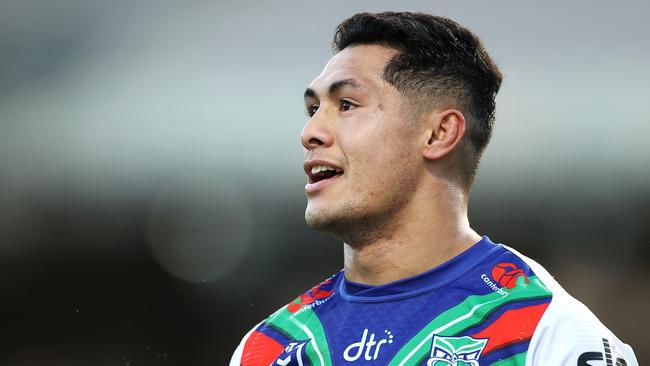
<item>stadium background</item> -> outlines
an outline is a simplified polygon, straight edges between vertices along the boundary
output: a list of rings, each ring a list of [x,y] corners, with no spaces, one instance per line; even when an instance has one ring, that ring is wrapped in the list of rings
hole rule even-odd
[[[0,365],[225,365],[241,336],[262,318],[341,266],[341,244],[307,228],[303,221],[305,179],[301,171],[302,154],[297,135],[305,122],[301,93],[330,56],[329,46],[336,23],[358,11],[395,9],[391,1],[328,2],[266,1],[141,1],[136,2],[0,0]],[[650,148],[646,145],[650,132],[650,43],[649,2],[613,1],[536,2],[404,1],[398,10],[418,10],[451,17],[478,33],[506,76],[498,101],[497,128],[483,162],[471,204],[471,220],[478,231],[521,250],[546,265],[559,281],[636,351],[641,364],[650,359],[648,304],[650,300]]]

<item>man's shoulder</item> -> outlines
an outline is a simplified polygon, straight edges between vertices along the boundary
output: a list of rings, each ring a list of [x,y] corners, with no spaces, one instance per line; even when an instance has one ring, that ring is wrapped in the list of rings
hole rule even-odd
[[[561,364],[568,363],[580,366],[591,365],[588,361],[609,360],[607,364],[625,366],[638,365],[632,348],[621,340],[606,326],[599,319],[588,307],[562,289],[557,285],[560,290],[556,289],[549,307],[543,315],[531,340],[529,355],[530,363],[534,365],[543,364]]]
[[[324,330],[318,316],[313,316],[318,308],[329,301],[335,293],[337,281],[343,272],[339,272],[309,289],[253,327],[244,337],[237,348],[231,360],[231,365],[268,365],[279,357],[285,352],[294,351],[303,347],[309,339],[323,340]],[[290,339],[297,340],[305,340],[300,342],[289,342]]]
[[[588,361],[603,360],[611,359],[612,365],[638,365],[631,347],[624,343],[603,324],[589,308],[566,291],[542,265],[511,248],[503,246],[510,252],[518,257],[528,266],[535,276],[551,294],[552,300],[540,320],[532,337],[526,363],[534,365],[543,364],[564,364],[589,365]]]
[[[504,245],[503,247],[510,253],[515,256],[521,261],[552,296],[552,301],[547,312],[557,318],[557,323],[567,324],[563,320],[573,319],[569,324],[578,322],[579,321],[601,326],[602,325],[596,316],[582,303],[566,291],[555,278],[541,264],[510,247]]]

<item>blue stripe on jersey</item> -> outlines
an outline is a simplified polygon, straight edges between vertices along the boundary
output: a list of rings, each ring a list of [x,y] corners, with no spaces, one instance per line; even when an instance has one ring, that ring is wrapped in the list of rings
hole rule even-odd
[[[279,330],[275,329],[272,325],[268,324],[263,324],[256,330],[268,336],[284,346],[285,346],[293,340],[288,337],[283,333]]]

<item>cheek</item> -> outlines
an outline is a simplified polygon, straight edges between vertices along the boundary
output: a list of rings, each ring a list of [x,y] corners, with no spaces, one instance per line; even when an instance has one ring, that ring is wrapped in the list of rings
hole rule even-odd
[[[340,137],[346,137],[341,140],[344,154],[354,172],[355,191],[376,191],[386,185],[390,186],[405,179],[404,175],[412,175],[417,159],[416,146],[414,132],[403,124],[408,123],[397,116],[388,118],[380,113],[371,113],[345,126]]]
[[[389,146],[385,144],[376,144],[364,151],[357,161],[357,170],[360,174],[355,177],[356,192],[364,192],[372,196],[385,195],[387,191],[394,191],[398,187],[402,187],[413,177],[414,173],[413,157],[409,150],[402,145]]]

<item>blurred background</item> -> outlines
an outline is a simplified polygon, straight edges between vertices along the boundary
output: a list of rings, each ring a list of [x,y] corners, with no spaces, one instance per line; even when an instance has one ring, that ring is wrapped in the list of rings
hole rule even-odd
[[[498,99],[496,131],[484,159],[473,194],[470,219],[479,232],[518,249],[544,264],[573,295],[588,305],[605,324],[636,350],[640,363],[650,360],[649,316],[650,290],[650,119],[650,27],[648,2],[564,1],[531,2],[407,1],[308,2],[288,1],[162,1],[0,0],[0,365],[226,365],[239,340],[254,324],[342,266],[342,244],[307,228],[303,220],[305,201],[299,133],[306,120],[301,93],[331,56],[329,47],[336,24],[358,11],[415,10],[451,17],[477,33],[506,76]]]

